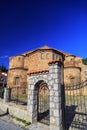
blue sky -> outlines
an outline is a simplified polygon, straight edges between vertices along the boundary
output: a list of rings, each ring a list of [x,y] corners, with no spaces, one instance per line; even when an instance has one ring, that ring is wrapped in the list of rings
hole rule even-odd
[[[3,64],[7,67],[9,62],[9,57],[15,55],[40,47],[44,45],[47,45],[57,49],[62,50],[66,52],[69,52],[78,56],[85,58],[87,57],[87,4],[86,0],[0,0],[0,64],[4,63]]]

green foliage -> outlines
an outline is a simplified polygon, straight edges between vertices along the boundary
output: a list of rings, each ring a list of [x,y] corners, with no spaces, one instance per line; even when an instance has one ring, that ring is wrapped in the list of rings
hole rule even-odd
[[[0,72],[7,72],[8,71],[4,65],[2,65],[4,64],[0,65]]]
[[[18,117],[16,117],[12,115],[10,116],[18,121],[23,123],[24,124],[26,125],[24,126],[30,125],[32,123],[25,121],[27,120],[24,120]]]
[[[83,64],[87,65],[87,58],[85,58],[81,61],[83,61]]]

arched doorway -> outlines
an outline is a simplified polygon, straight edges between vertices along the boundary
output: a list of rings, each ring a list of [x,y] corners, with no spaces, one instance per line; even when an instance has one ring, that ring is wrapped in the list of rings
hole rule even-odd
[[[38,121],[45,124],[49,125],[50,123],[49,124],[50,120],[49,107],[49,90],[47,85],[48,84],[43,81],[42,80],[39,84],[38,88],[38,92],[37,95],[38,93],[37,98],[37,121]]]

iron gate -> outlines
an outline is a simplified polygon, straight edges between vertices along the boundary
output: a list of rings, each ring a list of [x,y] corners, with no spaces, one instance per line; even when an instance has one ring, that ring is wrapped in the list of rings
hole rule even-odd
[[[38,121],[47,125],[49,125],[50,120],[49,113],[49,90],[47,84],[45,82],[41,82],[39,86],[38,93],[38,103],[37,107],[38,105],[37,114],[37,119]]]
[[[69,130],[85,130],[85,129],[87,126],[87,80],[79,84],[75,85],[66,85],[65,88],[65,94],[66,108],[65,106],[66,110],[65,112],[66,116],[66,129]]]

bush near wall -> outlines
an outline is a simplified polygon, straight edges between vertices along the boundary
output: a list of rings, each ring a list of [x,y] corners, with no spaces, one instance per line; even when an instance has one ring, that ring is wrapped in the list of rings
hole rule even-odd
[[[87,58],[85,58],[81,61],[83,61],[83,64],[87,65]]]

